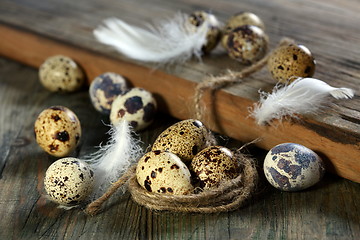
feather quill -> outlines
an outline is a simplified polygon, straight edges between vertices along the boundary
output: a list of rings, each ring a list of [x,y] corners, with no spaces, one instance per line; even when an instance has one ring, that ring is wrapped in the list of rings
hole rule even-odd
[[[312,114],[316,112],[327,104],[328,104],[327,96],[331,96],[337,99],[351,99],[354,95],[354,90],[347,88],[335,88],[320,80],[312,78],[299,78],[284,87],[275,86],[272,93],[260,92],[260,98],[259,102],[255,104],[250,114],[255,120],[258,125],[269,124],[273,118],[274,119],[282,120],[286,116],[295,117],[295,114]]]
[[[200,26],[196,27],[190,23],[188,14],[178,13],[173,18],[164,20],[155,25],[149,25],[147,29],[131,25],[117,18],[111,18],[104,20],[103,25],[98,26],[93,32],[96,39],[100,42],[111,46],[121,53],[129,58],[141,61],[148,62],[167,63],[184,62],[194,56],[200,58],[202,53],[201,49],[206,43],[206,35],[209,27],[210,21],[216,21],[216,19],[205,19],[204,23]]]
[[[102,195],[105,190],[122,175],[123,175],[130,166],[137,161],[139,157],[144,153],[140,145],[140,141],[133,137],[131,133],[131,128],[127,121],[122,121],[110,129],[109,133],[110,137],[109,141],[96,152],[84,157],[83,160],[90,164],[90,165],[94,171],[95,184],[93,193],[91,198],[94,199]]]

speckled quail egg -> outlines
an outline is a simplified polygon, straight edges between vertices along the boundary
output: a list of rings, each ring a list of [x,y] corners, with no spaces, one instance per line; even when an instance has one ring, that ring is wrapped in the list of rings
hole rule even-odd
[[[186,165],[182,162],[180,158],[174,154],[166,151],[155,150],[147,153],[139,160],[136,171],[136,175],[138,183],[149,192],[172,194],[178,195],[181,194],[187,194],[193,192],[193,187],[191,184],[191,175]]]
[[[255,62],[261,59],[265,55],[267,48],[268,43],[266,35],[263,30],[258,27],[249,25],[243,25],[245,26],[238,27],[231,31],[228,35],[226,46],[227,51],[229,56],[234,59],[243,64],[250,64]]]
[[[63,158],[56,161],[50,165],[46,172],[44,180],[44,187],[50,199],[55,202],[61,205],[76,205],[87,198],[91,193],[93,189],[94,183],[93,171],[88,165],[88,164],[76,158],[69,157],[67,158]]]
[[[206,148],[201,151],[195,156],[191,162],[191,168],[194,172],[199,180],[201,188],[206,189],[210,189],[218,186],[223,181],[229,180],[234,178],[238,176],[239,172],[239,166],[237,161],[230,149],[220,146],[211,146]]]
[[[34,127],[35,134],[36,140],[40,147],[45,151],[51,155],[58,157],[63,157],[68,155],[75,149],[79,142],[81,135],[81,127],[80,122],[74,112],[67,108],[63,106],[53,106],[46,109],[41,112],[35,122]]]
[[[305,189],[315,184],[320,181],[324,174],[325,170],[323,162],[319,156],[313,151],[302,145],[294,143],[284,143],[276,146],[269,151],[265,158],[264,165],[264,172],[267,179],[272,186],[283,191],[297,191]]]
[[[83,85],[84,81],[84,74],[82,70],[76,62],[70,58],[65,56],[60,55],[56,55],[48,58],[40,67],[39,71],[39,75],[40,81],[45,88],[53,92],[72,92],[77,90]]]
[[[195,155],[204,148],[206,147],[206,140],[208,136],[208,131],[206,127],[200,121],[192,119],[189,119],[178,122],[164,130],[157,138],[153,144],[152,150],[163,150],[171,152],[175,154],[181,158],[185,162],[190,162]]]
[[[89,88],[89,95],[92,103],[96,110],[104,114],[109,115],[111,109],[111,105],[113,101],[117,96],[121,95],[129,89],[126,80],[120,75],[116,73],[111,72],[107,72],[100,75],[93,80]]]
[[[144,89],[140,88],[133,88],[121,95],[116,97],[112,104],[110,116],[110,119],[113,125],[115,125],[122,120],[128,121],[135,131],[139,131],[144,129],[152,123],[154,119],[156,112],[156,102],[152,94]]]
[[[219,22],[216,17],[212,14],[204,11],[196,11],[191,14],[190,13],[189,19],[190,23],[196,27],[201,27],[207,19],[208,26],[208,30],[206,36],[206,42],[205,46],[203,46],[202,50],[204,53],[208,53],[216,47],[221,37],[220,23]]]
[[[275,80],[280,82],[285,83],[289,80],[293,80],[299,77],[311,77],[314,75],[316,63],[309,49],[302,45],[291,44],[289,45],[280,47],[273,52],[269,58],[268,63],[268,69]]]
[[[228,39],[228,34],[234,29],[241,26],[246,25],[251,25],[256,26],[262,29],[263,30],[265,30],[265,26],[263,22],[256,14],[249,12],[241,12],[236,14],[229,18],[225,25],[223,29],[223,35],[221,41],[223,47],[226,47],[227,37]]]

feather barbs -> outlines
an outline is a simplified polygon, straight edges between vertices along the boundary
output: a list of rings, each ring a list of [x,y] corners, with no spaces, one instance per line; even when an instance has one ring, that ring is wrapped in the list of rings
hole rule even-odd
[[[273,119],[277,119],[281,121],[284,117],[296,117],[296,115],[313,114],[315,113],[325,106],[329,104],[327,97],[331,96],[337,99],[351,99],[354,95],[354,90],[347,88],[336,88],[329,85],[325,82],[314,78],[298,78],[289,84],[282,87],[278,85],[274,87],[272,93],[260,92],[260,98],[259,102],[255,103],[253,108],[249,116],[253,117],[258,125],[270,124]]]

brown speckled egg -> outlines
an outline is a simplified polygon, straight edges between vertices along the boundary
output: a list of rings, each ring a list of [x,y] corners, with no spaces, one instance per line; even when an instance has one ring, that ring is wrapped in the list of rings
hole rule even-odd
[[[206,39],[207,41],[205,45],[202,49],[203,53],[207,53],[214,49],[217,45],[221,37],[220,23],[219,22],[215,16],[214,14],[208,13],[204,11],[196,11],[189,15],[189,17],[190,23],[196,27],[202,26],[201,25],[205,22],[203,21],[208,20],[208,30],[206,35]]]
[[[65,56],[60,55],[56,55],[46,59],[44,63],[40,66],[39,73],[39,77],[42,84],[45,88],[53,92],[72,92],[77,90],[83,85],[84,81],[84,76],[83,72],[76,62],[70,58]]]
[[[136,171],[136,175],[138,183],[149,192],[172,194],[178,195],[181,194],[187,194],[193,192],[193,187],[191,184],[191,175],[186,165],[182,162],[180,158],[174,154],[166,151],[155,150],[147,153],[139,160]]]
[[[110,115],[111,124],[115,125],[122,120],[128,121],[135,131],[139,131],[144,129],[152,123],[154,119],[156,112],[156,108],[157,104],[152,94],[144,89],[140,88],[133,88],[123,94],[116,97],[112,104]]]
[[[63,158],[56,161],[50,165],[46,172],[44,180],[44,188],[51,200],[59,204],[64,205],[76,205],[87,198],[93,190],[94,182],[93,172],[91,168],[84,162],[76,158],[68,157],[70,158]]]
[[[110,72],[106,72],[96,77],[92,82],[89,88],[89,95],[92,103],[95,109],[100,112],[106,115],[110,115],[111,105],[112,103],[117,96],[122,94],[129,90],[126,80],[120,75],[116,73]]]
[[[152,150],[163,150],[171,152],[175,154],[181,158],[185,162],[190,162],[195,155],[205,147],[208,134],[206,127],[199,120],[189,119],[178,122],[164,130],[157,138],[152,146]]]
[[[265,55],[267,48],[267,37],[263,30],[258,27],[249,25],[245,25],[234,29],[234,30],[229,33],[228,38],[226,45],[226,48],[229,56],[243,64],[250,64],[255,62],[261,59]]]
[[[62,106],[53,106],[41,112],[35,122],[34,128],[36,140],[39,145],[43,150],[52,155],[58,157],[63,157],[68,155],[75,149],[79,142],[81,135],[81,127],[80,122],[74,112],[67,108]]]
[[[268,61],[268,69],[275,80],[283,83],[287,82],[291,78],[296,79],[296,77],[313,77],[315,70],[315,61],[309,49],[302,45],[291,44],[289,45],[280,47],[273,52],[270,57]]]
[[[233,153],[228,149],[224,147],[220,146],[211,146],[204,149],[197,154],[193,159],[191,163],[191,168],[199,179],[200,183],[200,187],[204,189],[210,189],[218,186],[223,181],[232,179],[238,176],[239,172],[239,167],[237,161],[233,156]]]
[[[223,35],[221,41],[223,47],[226,47],[227,37],[228,39],[228,34],[234,29],[241,26],[246,25],[251,25],[256,26],[262,29],[263,30],[265,30],[265,26],[263,22],[256,14],[249,12],[241,12],[236,14],[229,18],[225,25],[223,29]]]

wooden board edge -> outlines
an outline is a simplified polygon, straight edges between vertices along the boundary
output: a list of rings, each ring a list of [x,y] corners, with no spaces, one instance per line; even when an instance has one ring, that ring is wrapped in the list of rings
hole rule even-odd
[[[179,119],[190,118],[194,116],[193,99],[195,91],[196,83],[156,70],[151,69],[107,56],[98,52],[91,51],[41,36],[29,31],[0,23],[0,31],[2,35],[2,44],[0,44],[0,54],[4,56],[25,64],[38,68],[47,57],[58,54],[62,54],[71,57],[83,67],[89,82],[101,73],[108,71],[115,71],[124,76],[135,86],[142,87],[154,93],[159,103],[160,109]],[[207,112],[202,121],[213,130],[242,141],[247,142],[257,138],[262,139],[257,144],[260,148],[269,149],[278,144],[286,142],[293,142],[295,138],[297,143],[307,146],[321,155],[326,161],[328,170],[352,181],[360,182],[360,144],[359,137],[345,134],[341,136],[350,139],[338,141],[334,138],[329,138],[302,123],[293,123],[285,122],[277,127],[265,126],[256,126],[253,120],[248,117],[248,109],[254,103],[249,100],[239,97],[220,90],[213,94],[207,93],[202,100],[203,105],[206,106]],[[321,126],[321,123],[312,123]]]

